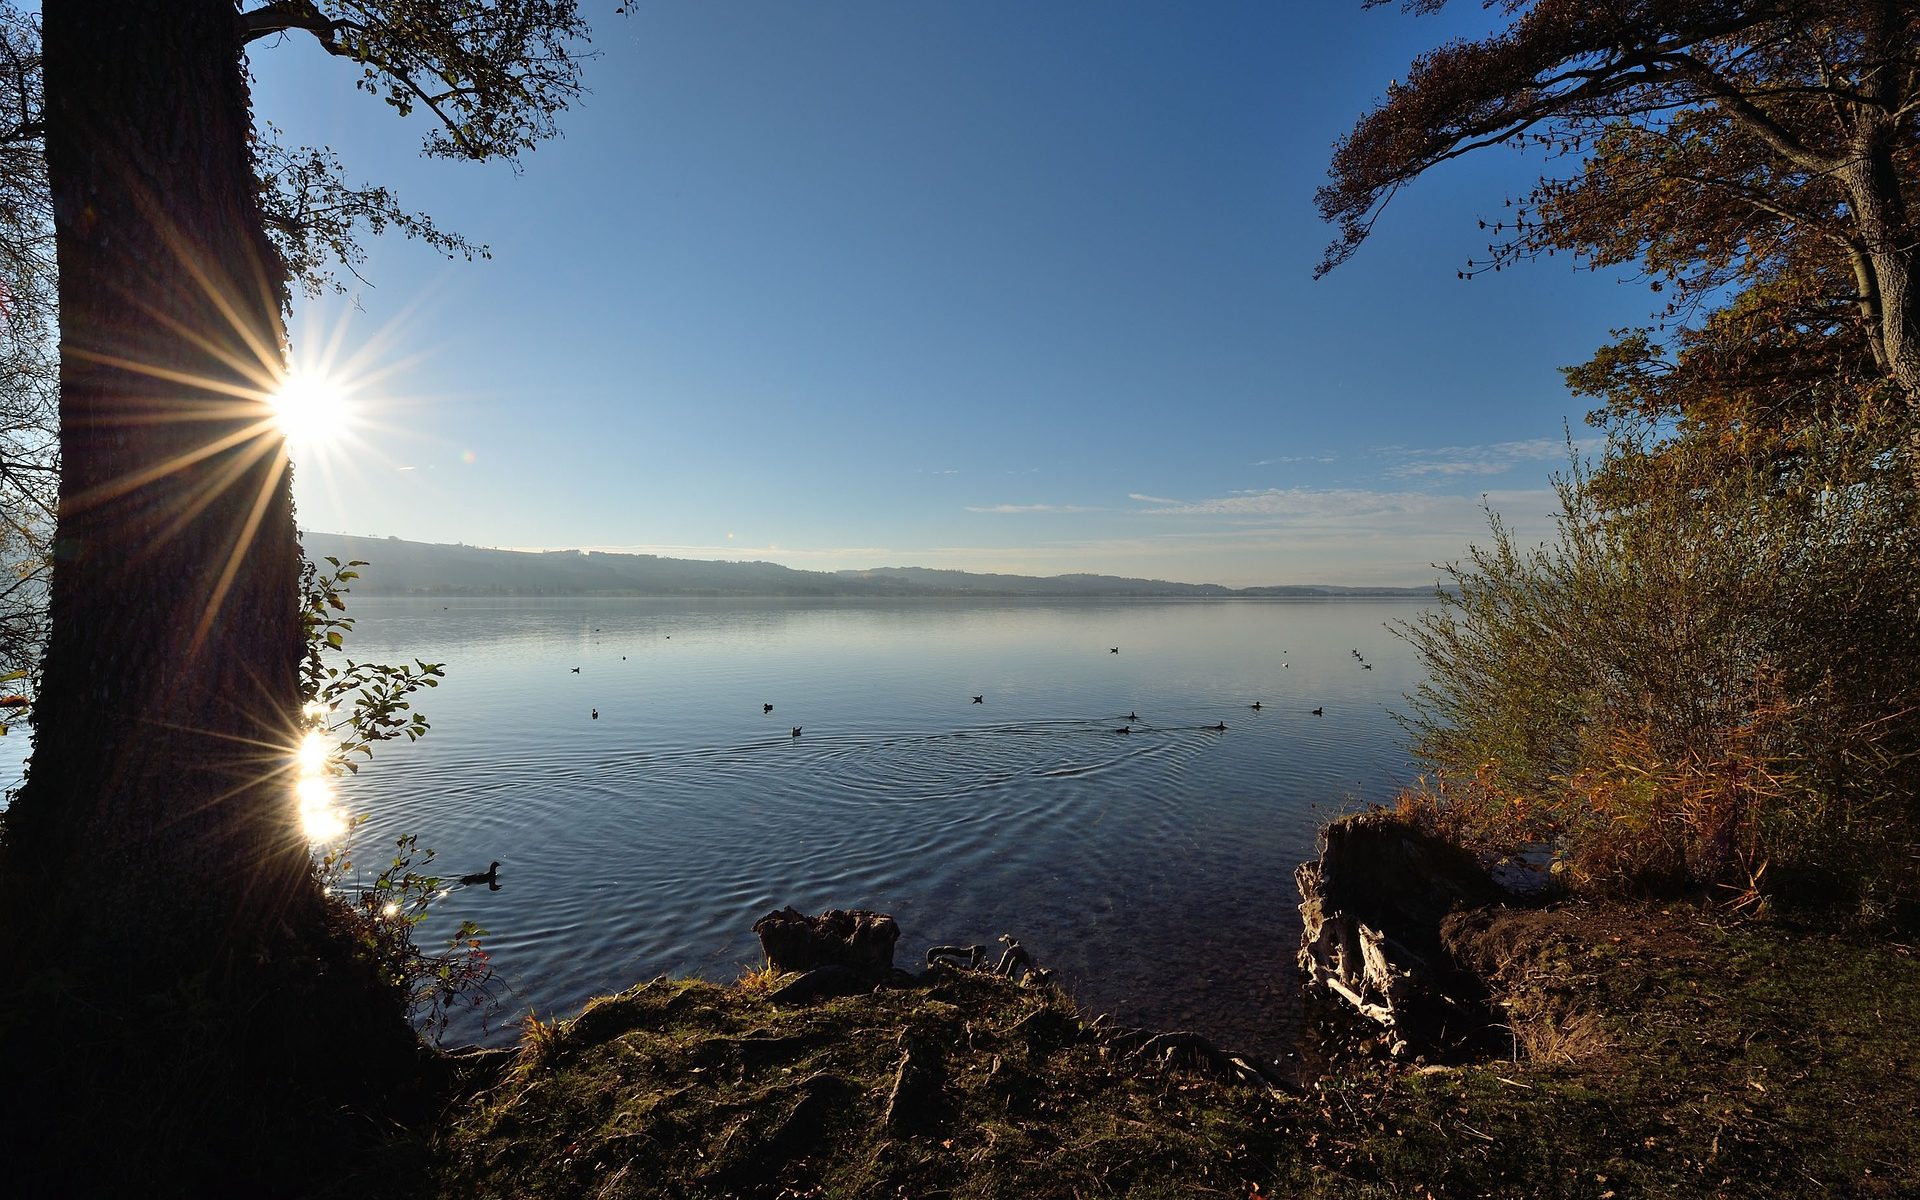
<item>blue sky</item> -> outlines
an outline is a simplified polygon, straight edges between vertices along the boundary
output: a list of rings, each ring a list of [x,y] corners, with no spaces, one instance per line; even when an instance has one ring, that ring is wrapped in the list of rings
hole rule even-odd
[[[253,50],[256,107],[297,140],[333,145],[355,176],[394,186],[405,202],[492,249],[491,262],[451,263],[397,237],[376,241],[353,296],[296,305],[295,358],[327,357],[357,377],[362,422],[347,452],[297,454],[296,494],[305,528],[503,547],[588,547],[777,561],[806,568],[918,565],[1039,574],[1085,571],[1224,583],[1423,583],[1484,530],[1483,494],[1528,535],[1547,531],[1548,474],[1564,461],[1563,422],[1587,436],[1558,372],[1653,306],[1639,288],[1553,262],[1461,284],[1454,272],[1484,245],[1474,223],[1530,182],[1536,163],[1500,152],[1450,165],[1401,195],[1359,257],[1321,282],[1310,276],[1330,233],[1311,208],[1333,143],[1422,49],[1484,28],[1478,5],[1423,19],[1352,3],[642,4],[628,17],[588,3],[596,28],[586,96],[521,170],[419,159],[418,133],[352,84],[352,71],[298,39]]]

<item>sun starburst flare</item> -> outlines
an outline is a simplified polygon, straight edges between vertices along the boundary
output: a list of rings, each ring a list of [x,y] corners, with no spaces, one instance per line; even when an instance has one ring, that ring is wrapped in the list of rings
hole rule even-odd
[[[358,421],[357,406],[350,386],[333,375],[296,367],[287,372],[270,401],[276,423],[296,461],[304,460],[309,454],[325,454],[344,444]]]

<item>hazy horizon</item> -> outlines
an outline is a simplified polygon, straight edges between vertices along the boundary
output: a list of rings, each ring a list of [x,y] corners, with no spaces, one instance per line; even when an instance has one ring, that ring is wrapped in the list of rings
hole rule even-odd
[[[1203,578],[1177,579],[1125,570],[1073,570],[997,569],[953,566],[919,562],[874,561],[842,566],[825,566],[801,556],[780,556],[748,547],[732,548],[720,553],[702,553],[702,547],[553,545],[513,546],[468,541],[428,542],[395,534],[355,533],[347,531],[302,529],[303,535],[397,541],[418,545],[456,546],[476,550],[531,554],[545,554],[573,552],[620,555],[648,555],[705,562],[771,563],[797,570],[824,572],[858,572],[905,568],[963,571],[970,574],[1048,578],[1082,575],[1137,579],[1175,584],[1214,585],[1237,588],[1290,587],[1425,588],[1435,584],[1439,572],[1429,572],[1429,577],[1406,583],[1336,579],[1283,579],[1242,582]]]

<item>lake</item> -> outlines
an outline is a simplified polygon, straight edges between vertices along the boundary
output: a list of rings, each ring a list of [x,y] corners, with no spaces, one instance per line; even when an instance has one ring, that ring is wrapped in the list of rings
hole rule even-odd
[[[1010,931],[1093,1012],[1110,1011],[1122,1022],[1195,1029],[1231,1047],[1281,1056],[1298,1026],[1294,865],[1313,853],[1316,827],[1333,813],[1387,798],[1413,773],[1388,710],[1419,680],[1416,660],[1384,627],[1426,607],[1411,601],[916,601],[354,598],[354,658],[445,662],[447,681],[418,700],[434,731],[418,744],[391,744],[339,790],[350,809],[371,814],[357,841],[361,865],[379,864],[396,834],[416,831],[449,876],[500,864],[501,889],[457,888],[423,929],[423,945],[463,917],[485,926],[503,1001],[490,1030],[470,1015],[451,1027],[447,1041],[509,1042],[518,1014],[568,1014],[590,997],[666,972],[729,980],[761,961],[750,925],[772,908],[865,907],[893,913],[903,932],[896,961],[914,968],[930,943],[988,943]]]

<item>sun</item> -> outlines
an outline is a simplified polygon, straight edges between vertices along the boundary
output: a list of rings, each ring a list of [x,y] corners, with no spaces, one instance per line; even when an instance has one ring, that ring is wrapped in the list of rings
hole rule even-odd
[[[349,389],[339,381],[325,374],[296,368],[287,373],[271,401],[275,419],[292,452],[297,456],[304,450],[323,452],[341,443],[354,423],[355,413]]]

